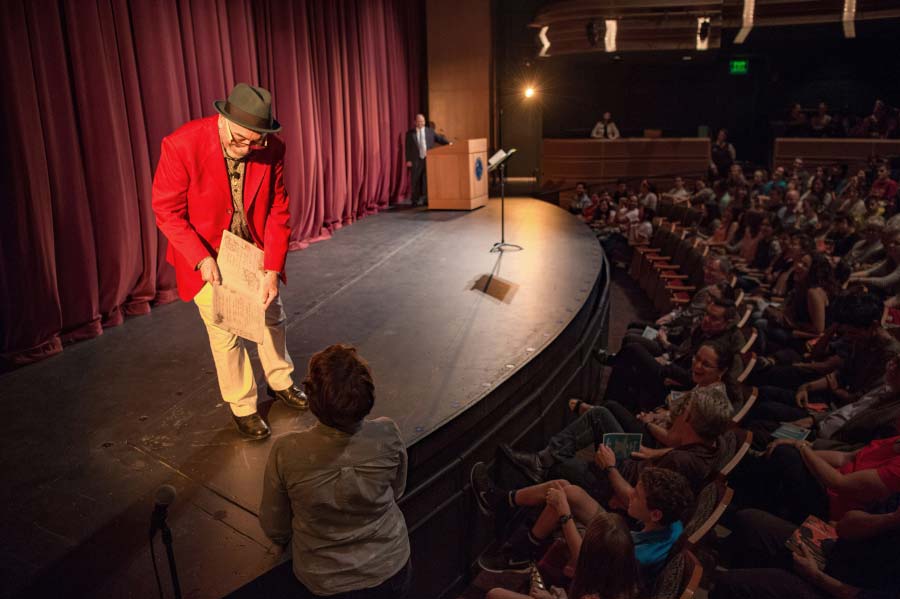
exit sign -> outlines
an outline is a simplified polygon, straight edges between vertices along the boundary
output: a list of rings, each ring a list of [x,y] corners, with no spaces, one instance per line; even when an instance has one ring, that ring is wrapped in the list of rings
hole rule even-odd
[[[737,60],[730,60],[729,65],[729,73],[732,75],[744,75],[748,74],[749,70],[749,61],[745,59],[741,59]]]

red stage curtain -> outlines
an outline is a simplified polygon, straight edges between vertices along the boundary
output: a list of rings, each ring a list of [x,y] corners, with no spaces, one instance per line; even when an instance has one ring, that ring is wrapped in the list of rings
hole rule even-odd
[[[329,236],[333,230],[386,207],[409,193],[402,153],[403,136],[420,104],[424,49],[422,4],[414,0],[336,0],[328,2],[277,0],[10,0],[0,3],[0,74],[7,83],[0,98],[2,198],[0,274],[0,353],[8,363],[23,364],[60,352],[64,343],[99,335],[104,327],[121,323],[125,315],[148,313],[152,304],[176,299],[174,273],[164,260],[166,240],[157,231],[150,203],[150,187],[162,137],[189,120],[214,113],[213,100],[224,98],[235,83],[244,81],[270,88],[287,145],[286,180],[292,206],[292,250]]]

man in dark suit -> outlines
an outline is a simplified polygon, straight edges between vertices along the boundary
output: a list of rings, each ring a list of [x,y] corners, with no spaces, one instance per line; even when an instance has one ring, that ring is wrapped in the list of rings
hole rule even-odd
[[[435,132],[433,128],[427,127],[425,118],[423,114],[417,114],[415,118],[415,127],[406,133],[405,147],[406,163],[407,168],[411,169],[411,186],[412,190],[411,201],[413,206],[426,204],[426,152],[437,145],[446,145],[450,143],[444,136]]]

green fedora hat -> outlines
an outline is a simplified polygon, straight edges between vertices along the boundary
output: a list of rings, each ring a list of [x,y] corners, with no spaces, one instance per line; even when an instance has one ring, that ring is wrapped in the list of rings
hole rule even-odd
[[[271,95],[269,91],[261,87],[251,86],[245,83],[238,83],[233,89],[226,100],[218,100],[214,102],[215,109],[226,118],[237,124],[259,133],[263,134],[280,132],[282,126],[272,117],[271,106]]]

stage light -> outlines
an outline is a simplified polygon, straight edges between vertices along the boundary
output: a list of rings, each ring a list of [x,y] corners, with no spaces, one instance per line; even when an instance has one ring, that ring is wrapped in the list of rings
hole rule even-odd
[[[734,44],[742,44],[746,39],[754,25],[755,17],[755,0],[744,0],[744,5],[742,19],[742,26],[734,40]]]
[[[857,0],[845,0],[842,19],[843,30],[845,38],[856,38],[855,28],[856,10]]]
[[[710,17],[697,17],[696,51],[704,51],[708,49],[710,30]]]
[[[524,91],[524,95],[526,98],[530,98],[534,96],[536,92],[535,93],[535,89],[531,86],[527,86]]]
[[[613,19],[608,19],[605,21],[606,31],[604,39],[606,52],[616,52],[617,24],[617,20]]]
[[[540,31],[538,36],[541,43],[542,47],[539,53],[539,57],[545,57],[549,56],[549,51],[551,44],[547,34],[549,30],[549,26],[544,26]]]

